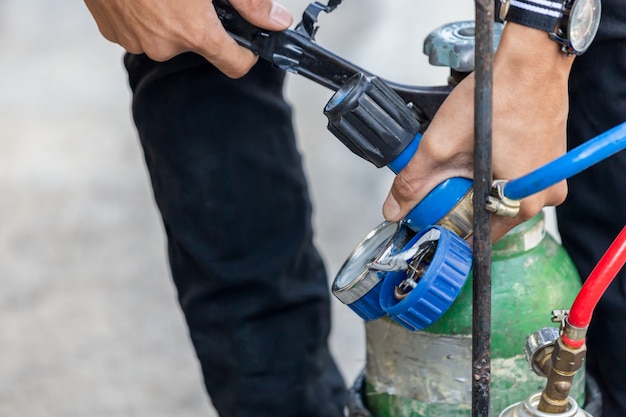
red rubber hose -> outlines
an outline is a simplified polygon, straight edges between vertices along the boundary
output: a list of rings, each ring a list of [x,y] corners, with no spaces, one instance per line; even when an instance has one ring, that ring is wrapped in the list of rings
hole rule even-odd
[[[575,300],[570,310],[568,321],[572,326],[583,328],[588,326],[591,320],[592,314],[599,300],[605,291],[622,267],[626,262],[626,227],[624,227],[620,233],[607,250],[589,276]]]

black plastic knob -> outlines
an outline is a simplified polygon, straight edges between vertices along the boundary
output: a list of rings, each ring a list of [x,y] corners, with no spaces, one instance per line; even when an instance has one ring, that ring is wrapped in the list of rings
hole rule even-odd
[[[420,125],[401,97],[382,80],[376,77],[357,73],[345,82],[331,98],[325,107],[324,113],[328,119],[328,129],[355,154],[379,167],[385,166],[399,156],[420,130]]]

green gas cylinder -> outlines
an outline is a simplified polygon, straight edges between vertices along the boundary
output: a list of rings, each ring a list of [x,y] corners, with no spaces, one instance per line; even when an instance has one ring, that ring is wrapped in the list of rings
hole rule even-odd
[[[543,327],[559,327],[551,319],[551,310],[569,308],[580,288],[580,280],[574,265],[565,251],[545,229],[545,219],[542,213],[529,221],[513,229],[493,246],[492,261],[492,329],[490,415],[497,415],[509,405],[522,401],[545,386],[545,379],[536,375],[530,370],[524,354],[524,346],[528,336]],[[467,417],[471,415],[471,382],[472,286],[470,277],[453,305],[436,323],[423,331],[411,332],[387,318],[365,322],[367,347],[363,401],[372,417]],[[584,373],[579,371],[570,394],[582,405],[584,397]]]

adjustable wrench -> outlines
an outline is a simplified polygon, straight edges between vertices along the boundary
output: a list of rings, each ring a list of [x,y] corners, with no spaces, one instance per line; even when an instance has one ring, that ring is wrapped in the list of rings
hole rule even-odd
[[[227,0],[213,0],[218,16],[227,32],[242,46],[285,71],[301,75],[323,86],[335,91],[355,73],[373,74],[324,48],[315,42],[315,35],[318,28],[316,23],[320,11],[329,12],[338,6],[341,0],[330,0],[328,6],[317,2],[311,3],[304,12],[302,21],[293,29],[277,32],[261,29],[245,21]],[[450,86],[414,86],[384,80],[406,103],[423,127],[431,121],[434,115],[451,90]]]

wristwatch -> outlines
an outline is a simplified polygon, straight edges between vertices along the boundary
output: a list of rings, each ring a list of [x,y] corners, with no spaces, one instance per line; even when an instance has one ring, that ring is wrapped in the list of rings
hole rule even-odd
[[[503,21],[509,21],[548,32],[549,36],[560,45],[563,52],[569,55],[581,55],[586,51],[594,39],[598,29],[601,12],[601,0],[500,0],[499,18]]]

